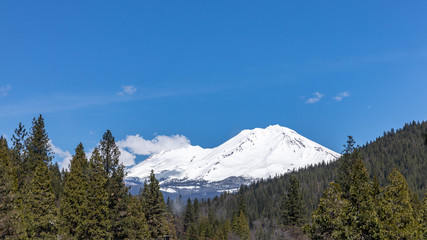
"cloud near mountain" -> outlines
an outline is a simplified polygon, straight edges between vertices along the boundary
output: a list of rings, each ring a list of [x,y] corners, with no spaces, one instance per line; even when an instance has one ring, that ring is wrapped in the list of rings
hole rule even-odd
[[[190,140],[186,137],[182,135],[174,135],[170,136],[160,135],[156,136],[154,139],[150,140],[145,139],[138,134],[134,135],[129,135],[123,140],[118,141],[117,144],[119,146],[121,153],[121,160],[125,166],[129,166],[134,165],[135,161],[136,155],[141,155],[145,156],[161,152],[163,151],[176,149],[185,147],[190,145]]]

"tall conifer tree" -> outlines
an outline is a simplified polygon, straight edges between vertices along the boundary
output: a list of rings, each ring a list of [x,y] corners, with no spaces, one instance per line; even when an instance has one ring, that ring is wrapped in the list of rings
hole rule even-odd
[[[52,185],[57,202],[59,203],[59,199],[62,193],[63,185],[61,174],[58,163],[54,163],[49,166],[49,171],[51,174],[52,181]]]
[[[103,164],[105,173],[107,177],[107,182],[106,187],[109,194],[109,200],[110,218],[112,226],[113,239],[123,239],[125,236],[124,230],[125,218],[127,215],[126,201],[128,200],[128,189],[124,182],[125,173],[123,164],[119,163],[120,152],[118,147],[115,142],[115,140],[110,130],[106,130],[100,143],[100,154]]]
[[[86,219],[89,213],[87,200],[88,182],[86,173],[88,165],[88,161],[87,161],[82,143],[80,143],[75,150],[75,154],[72,159],[70,165],[70,171],[64,184],[63,198],[61,202],[60,211],[61,227],[60,231],[62,236],[67,239],[87,239],[88,235],[87,230],[85,227]]]
[[[95,148],[91,156],[88,174],[89,176],[88,183],[87,204],[87,208],[88,212],[87,219],[85,225],[87,229],[88,235],[88,239],[100,240],[103,239],[111,239],[112,236],[111,231],[111,227],[109,203],[109,194],[106,188],[107,181],[107,177],[104,170],[102,160],[98,148]]]
[[[26,232],[26,238],[33,239],[57,239],[58,226],[57,215],[57,209],[55,203],[55,197],[51,183],[51,179],[47,165],[43,162],[39,162],[35,169],[34,176],[31,181],[28,196],[25,202],[24,217],[24,225]]]
[[[126,239],[150,239],[150,234],[148,225],[144,214],[142,208],[142,202],[138,196],[130,196],[127,206],[128,207],[127,216],[125,219],[125,231]]]
[[[287,188],[287,193],[285,196],[282,207],[282,220],[284,225],[299,225],[303,222],[304,209],[303,200],[300,183],[299,182],[295,175],[292,174],[290,178],[290,182]]]
[[[16,214],[14,201],[15,197],[15,194],[13,190],[13,172],[11,163],[11,159],[6,139],[1,136],[0,139],[0,239],[4,239],[7,237],[12,237],[16,236]]]
[[[19,123],[17,130],[16,128],[13,135],[11,139],[12,141],[11,156],[11,160],[15,168],[14,174],[17,181],[13,184],[15,184],[15,190],[20,190],[24,182],[25,178],[24,174],[23,173],[24,169],[23,165],[25,156],[24,154],[26,138],[27,138],[27,133],[25,128],[23,124]]]
[[[343,146],[345,147],[344,148],[342,157],[338,160],[339,162],[339,170],[336,182],[340,185],[340,188],[343,193],[345,198],[348,198],[349,196],[350,187],[352,183],[351,182],[350,175],[351,177],[352,168],[356,159],[360,158],[360,154],[356,148],[356,143],[352,136],[348,136],[347,144]]]
[[[20,194],[23,198],[21,210],[21,214],[26,237],[33,239],[53,239],[57,237],[58,224],[57,217],[57,211],[55,203],[55,197],[52,186],[52,179],[48,167],[51,161],[53,155],[50,148],[49,139],[46,131],[43,117],[41,115],[36,119],[34,117],[32,128],[29,136],[26,141],[25,155],[23,167],[23,173],[27,179],[23,182],[28,186],[21,189]]]
[[[349,173],[349,180],[350,186],[347,198],[350,204],[345,210],[346,222],[351,236],[361,239],[380,239],[379,220],[377,216],[375,201],[375,194],[373,191],[376,187],[370,180],[368,173],[361,158],[357,156],[351,166],[351,170]]]
[[[240,212],[234,214],[231,225],[232,225],[232,229],[233,233],[237,235],[240,239],[249,240],[250,238],[250,230],[248,222],[245,214],[243,210],[238,211]]]
[[[335,183],[330,183],[328,188],[324,192],[323,196],[320,200],[318,207],[312,214],[312,226],[308,225],[304,227],[308,233],[311,239],[346,239],[347,235],[345,229],[345,209],[349,207],[350,203],[345,199],[342,198],[342,192],[339,185]]]
[[[244,197],[243,194],[240,194],[238,200],[238,204],[237,208],[234,212],[232,219],[231,225],[232,227],[232,231],[241,239],[250,239],[250,232],[249,225],[247,219],[247,210]]]
[[[165,212],[166,212],[166,207],[163,195],[160,190],[159,182],[155,177],[153,170],[152,170],[150,175],[149,184],[145,183],[141,198],[142,198],[144,211],[150,231],[152,238],[157,238],[169,233],[168,225]]]
[[[401,173],[395,168],[388,178],[389,184],[386,186],[380,211],[380,216],[384,239],[419,239],[419,228],[418,223],[414,217],[410,197],[410,192],[405,179]]]
[[[184,231],[188,231],[187,230],[192,224],[194,224],[195,218],[194,210],[193,205],[191,199],[188,199],[187,202],[186,208],[184,216]]]
[[[31,177],[33,172],[40,163],[43,163],[48,166],[51,162],[53,155],[49,141],[48,135],[46,131],[43,117],[40,114],[39,117],[33,119],[31,131],[29,136],[26,140],[26,155],[24,159],[24,174]]]

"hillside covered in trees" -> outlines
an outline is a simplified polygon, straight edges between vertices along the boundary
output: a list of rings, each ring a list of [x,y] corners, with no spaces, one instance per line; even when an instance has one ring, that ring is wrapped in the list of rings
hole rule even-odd
[[[52,163],[53,154],[50,148],[43,117],[35,118],[29,131],[20,123],[9,143],[6,138],[0,137],[0,239],[210,239],[427,239],[427,200],[425,196],[427,176],[427,148],[424,137],[427,130],[427,122],[406,124],[401,130],[387,132],[381,137],[361,147],[357,147],[350,136],[345,146],[342,157],[335,162],[306,167],[297,171],[270,179],[260,180],[249,186],[242,186],[236,194],[226,193],[212,199],[169,199],[165,202],[158,183],[153,173],[138,195],[130,195],[124,183],[125,170],[119,159],[120,153],[111,132],[106,130],[96,149],[87,157],[83,144],[77,146],[68,170],[60,171],[58,165]]]
[[[342,174],[342,166],[348,158],[343,157],[333,163],[324,163],[314,166],[309,166],[292,173],[270,179],[257,181],[249,186],[242,186],[237,194],[225,193],[207,202],[201,206],[206,216],[206,212],[211,212],[220,219],[231,219],[234,211],[238,206],[239,199],[243,199],[248,210],[247,215],[252,232],[259,238],[270,239],[286,234],[283,225],[283,206],[292,178],[297,178],[300,185],[303,210],[302,222],[307,223],[311,222],[311,215],[318,206],[320,197],[325,194],[330,182],[336,182]],[[426,192],[427,176],[427,145],[425,145],[425,134],[427,130],[427,122],[418,123],[414,122],[405,125],[402,129],[385,132],[383,136],[361,147],[356,146],[351,136],[343,152],[345,155],[355,151],[366,169],[370,181],[377,181],[379,186],[383,187],[389,184],[389,178],[395,169],[405,178],[408,185],[412,203],[418,208]]]

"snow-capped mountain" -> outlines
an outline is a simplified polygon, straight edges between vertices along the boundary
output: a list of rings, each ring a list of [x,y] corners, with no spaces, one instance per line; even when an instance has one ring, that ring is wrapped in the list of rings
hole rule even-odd
[[[153,155],[128,170],[127,181],[129,185],[134,185],[134,191],[149,175],[152,168],[165,194],[178,194],[194,196],[211,196],[227,190],[237,190],[241,184],[247,184],[256,179],[272,177],[312,164],[332,161],[339,157],[339,154],[320,145],[300,135],[291,129],[277,125],[273,125],[264,129],[258,128],[251,130],[244,130],[234,137],[216,148],[206,149],[199,146],[188,146],[183,148],[161,152]]]

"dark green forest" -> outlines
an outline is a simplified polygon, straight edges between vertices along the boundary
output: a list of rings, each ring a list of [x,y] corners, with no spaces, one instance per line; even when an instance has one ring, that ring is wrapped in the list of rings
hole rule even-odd
[[[427,203],[426,192],[427,170],[427,122],[406,124],[402,129],[385,132],[383,136],[359,148],[350,136],[344,146],[342,157],[334,162],[305,167],[296,171],[269,179],[259,180],[248,186],[242,186],[237,193],[224,193],[212,199],[164,199],[158,182],[153,172],[138,195],[132,196],[124,183],[125,169],[119,162],[120,153],[112,133],[107,130],[90,156],[86,155],[83,143],[77,145],[68,170],[60,170],[57,163],[52,163],[53,155],[42,115],[33,119],[32,126],[27,130],[20,122],[11,139],[0,138],[0,239],[427,239]]]

